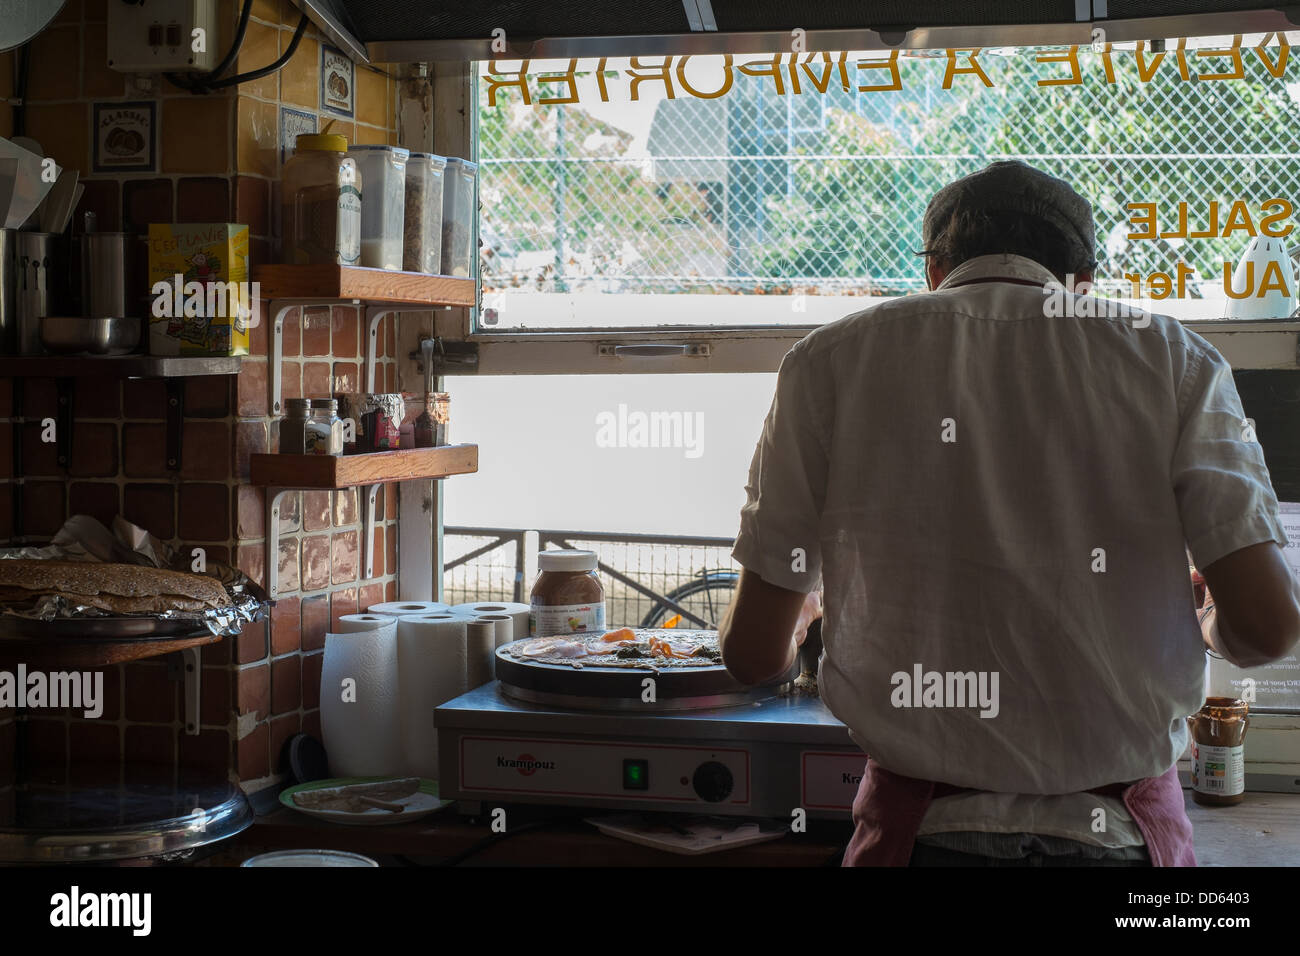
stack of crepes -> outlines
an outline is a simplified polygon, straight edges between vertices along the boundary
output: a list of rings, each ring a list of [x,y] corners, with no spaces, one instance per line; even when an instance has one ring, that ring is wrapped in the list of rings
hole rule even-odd
[[[145,614],[172,611],[201,611],[226,607],[234,603],[223,584],[209,576],[129,564],[20,559],[0,559],[0,605],[22,605],[48,597],[58,597],[76,605],[92,607],[111,614]]]

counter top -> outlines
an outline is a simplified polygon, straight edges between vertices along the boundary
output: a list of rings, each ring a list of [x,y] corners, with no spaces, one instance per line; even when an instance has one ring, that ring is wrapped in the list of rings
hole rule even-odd
[[[572,815],[543,822],[536,819],[518,824],[518,831],[468,857],[463,865],[706,866],[779,866],[802,867],[838,864],[838,855],[851,834],[849,822],[809,821],[808,832],[753,846],[694,857],[663,852],[605,836]],[[262,817],[238,838],[236,846],[249,847],[247,855],[270,849],[307,847],[344,850],[373,856],[398,855],[417,862],[437,863],[461,854],[492,835],[484,819],[472,822],[455,814],[454,808],[410,824],[376,827],[353,827],[330,824],[281,807]],[[1206,807],[1193,803],[1189,790],[1184,795],[1195,832],[1196,853],[1201,866],[1300,866],[1300,794],[1250,793],[1240,806],[1219,808]]]

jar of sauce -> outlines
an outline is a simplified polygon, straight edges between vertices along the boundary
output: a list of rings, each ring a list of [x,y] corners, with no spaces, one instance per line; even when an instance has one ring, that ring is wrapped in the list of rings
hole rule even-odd
[[[603,587],[596,573],[597,559],[595,552],[576,550],[552,550],[538,553],[539,573],[531,593],[529,623],[530,636],[540,637],[578,633],[599,633],[605,630],[605,599]]]
[[[1244,739],[1248,726],[1248,704],[1243,700],[1226,697],[1209,697],[1200,711],[1188,719],[1192,742],[1192,772],[1193,799],[1200,804],[1218,806],[1237,804],[1244,800]]]

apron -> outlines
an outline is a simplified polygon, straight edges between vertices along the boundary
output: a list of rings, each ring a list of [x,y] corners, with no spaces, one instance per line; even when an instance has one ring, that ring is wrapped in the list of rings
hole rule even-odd
[[[964,792],[969,789],[895,774],[868,758],[853,806],[854,834],[845,852],[843,866],[907,866],[919,828],[933,798]],[[1142,833],[1153,866],[1196,866],[1191,823],[1188,819],[1176,764],[1159,777],[1146,778],[1129,785],[1113,785],[1088,791],[1104,795],[1119,795]]]

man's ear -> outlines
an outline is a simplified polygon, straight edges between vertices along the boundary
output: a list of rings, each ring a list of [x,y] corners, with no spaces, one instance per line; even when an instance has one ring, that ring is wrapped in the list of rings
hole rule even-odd
[[[1094,283],[1094,274],[1092,270],[1086,270],[1075,274],[1075,288],[1066,291],[1074,292],[1081,285],[1086,283],[1090,290]]]
[[[942,265],[936,257],[931,256],[926,258],[926,275],[928,290],[933,291],[939,287],[947,276],[949,270]]]

